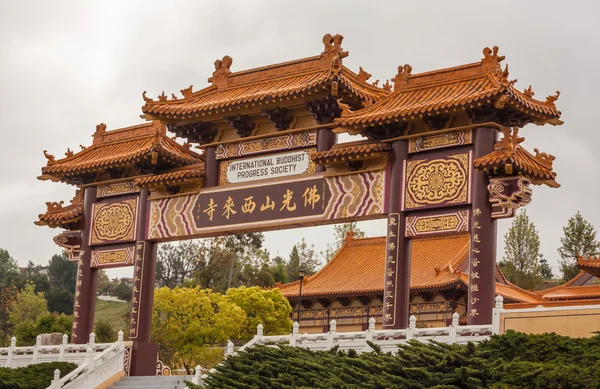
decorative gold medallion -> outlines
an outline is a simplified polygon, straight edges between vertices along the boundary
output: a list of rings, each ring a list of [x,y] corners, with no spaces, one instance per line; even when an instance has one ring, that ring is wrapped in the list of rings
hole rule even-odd
[[[112,243],[124,241],[131,241],[135,239],[136,216],[138,199],[137,198],[108,203],[98,203],[94,204],[93,211],[92,225],[90,237],[90,245],[99,244]]]
[[[468,199],[469,153],[465,153],[432,160],[411,160],[406,162],[405,209],[412,209],[450,204],[466,203]]]

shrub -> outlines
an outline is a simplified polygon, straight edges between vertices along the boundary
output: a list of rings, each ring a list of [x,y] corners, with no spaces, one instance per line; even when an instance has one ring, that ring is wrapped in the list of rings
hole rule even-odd
[[[8,368],[0,368],[0,388],[5,389],[43,389],[49,386],[54,376],[54,370],[59,369],[61,373],[61,377],[66,375],[75,369],[77,365],[65,362],[53,362],[49,363],[42,363],[14,369]]]

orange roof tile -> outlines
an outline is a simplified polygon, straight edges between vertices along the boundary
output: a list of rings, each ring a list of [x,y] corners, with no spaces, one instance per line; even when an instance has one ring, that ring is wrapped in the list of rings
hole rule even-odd
[[[152,187],[166,185],[176,185],[197,178],[204,176],[204,163],[200,163],[198,164],[190,165],[179,168],[159,174],[144,176],[137,179],[136,183],[138,186],[143,188],[148,187]]]
[[[342,246],[331,260],[317,273],[304,279],[302,295],[315,298],[329,296],[369,294],[383,292],[386,248],[386,237],[357,239],[347,237]],[[459,236],[413,240],[411,260],[411,291],[441,289],[458,284],[468,285],[468,274],[461,272],[469,256],[470,238],[467,234]],[[533,303],[543,301],[534,294],[510,284],[496,283],[496,292],[510,301]],[[299,281],[277,286],[286,297],[295,298],[299,292]]]
[[[600,285],[583,285],[593,279],[594,275],[585,270],[581,270],[580,273],[562,285],[538,291],[535,294],[539,297],[545,300],[549,300],[553,301],[558,300],[581,299],[589,299],[600,298]]]
[[[499,62],[505,58],[498,55],[496,46],[493,53],[489,48],[484,49],[484,58],[479,62],[461,66],[412,75],[410,66],[399,67],[399,72],[395,79],[395,87],[393,93],[370,106],[354,112],[346,110],[339,119],[334,120],[336,124],[342,126],[366,127],[390,120],[410,120],[425,116],[451,112],[458,108],[468,108],[482,101],[492,100],[505,95],[506,103],[535,118],[537,123],[546,120],[554,124],[559,124],[560,113],[554,103],[558,96],[551,96],[544,102],[533,99],[533,92],[529,89],[525,92],[520,92],[513,86],[514,82],[508,80],[508,70],[502,71]]]
[[[347,238],[341,248],[331,260],[317,273],[304,279],[303,284],[303,296],[319,296],[368,293],[379,293],[383,292],[385,256],[386,252],[386,237],[360,239]],[[413,241],[412,247],[411,270],[411,289],[419,289],[438,288],[460,282],[458,267],[468,258],[469,242],[469,236],[452,237],[418,240]],[[278,287],[284,295],[292,297],[298,294],[298,281]]]
[[[315,163],[320,164],[335,162],[366,159],[378,155],[382,152],[387,152],[390,148],[390,144],[375,142],[367,140],[362,140],[360,141],[344,143],[334,145],[333,148],[327,151],[317,152],[311,153],[311,158]]]
[[[345,89],[347,93],[356,96],[368,106],[391,92],[366,83],[366,78],[356,74],[341,64],[341,59],[348,54],[341,51],[341,38],[335,47],[325,41],[327,34],[324,38],[325,51],[320,55],[233,73],[229,69],[233,60],[228,55],[215,63],[215,71],[209,80],[213,85],[192,93],[192,87],[181,91],[185,98],[179,99],[174,96],[172,100],[167,100],[164,91],[157,101],[146,97],[144,92],[145,105],[141,108],[143,112],[154,117],[179,119],[195,117],[199,112],[204,115],[238,106],[256,102],[268,103],[277,100],[293,98],[308,91],[313,92],[330,88],[333,82],[337,80],[339,90]]]
[[[522,147],[520,144],[525,138],[518,138],[518,128],[514,128],[511,135],[510,129],[507,128],[503,130],[504,136],[495,146],[493,152],[484,156],[474,160],[474,167],[481,170],[490,168],[496,166],[503,166],[508,163],[513,164],[517,171],[513,173],[522,173],[531,179],[533,183],[538,184],[543,183],[552,187],[557,187],[561,186],[555,181],[556,174],[552,169],[554,156],[542,153],[535,149],[536,155],[534,156]]]
[[[45,152],[48,162],[47,166],[43,167],[41,179],[57,179],[68,180],[69,177],[87,173],[103,171],[109,168],[128,166],[144,160],[150,160],[153,154],[172,165],[178,166],[201,163],[201,156],[167,137],[165,126],[158,121],[106,132],[104,124],[98,125],[94,137],[93,145],[75,153],[68,151],[65,158],[58,160]]]
[[[78,222],[83,214],[83,191],[78,189],[74,197],[70,202],[70,204],[64,207],[62,206],[63,202],[47,202],[47,212],[39,215],[39,221],[34,222],[37,226],[42,226],[46,225],[52,228],[65,226],[67,227]]]
[[[578,259],[576,263],[576,266],[581,269],[582,268],[591,268],[600,269],[600,258],[594,257],[589,257],[585,258],[578,255]]]

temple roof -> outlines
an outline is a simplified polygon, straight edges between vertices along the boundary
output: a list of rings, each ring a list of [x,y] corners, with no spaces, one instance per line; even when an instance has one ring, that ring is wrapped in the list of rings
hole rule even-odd
[[[148,187],[153,187],[167,185],[176,185],[205,176],[204,175],[205,170],[203,162],[198,164],[190,165],[174,169],[160,174],[143,176],[135,180],[137,185],[138,186],[143,188]]]
[[[332,90],[333,95],[346,93],[354,96],[367,105],[374,103],[390,93],[388,90],[371,85],[366,82],[370,75],[362,70],[358,75],[342,65],[342,59],[349,54],[341,49],[342,36],[326,34],[323,39],[325,49],[320,55],[272,65],[231,73],[232,58],[228,56],[216,61],[213,76],[207,80],[213,84],[194,93],[191,87],[181,90],[183,98],[177,98],[173,93],[170,101],[164,93],[156,101],[143,95],[145,103],[141,110],[151,118],[172,119],[190,119],[217,113],[222,113],[251,106],[285,101],[325,90]]]
[[[394,80],[394,92],[376,103],[358,111],[345,110],[340,118],[335,120],[336,125],[363,128],[377,124],[418,119],[431,115],[446,114],[462,109],[475,108],[483,104],[494,103],[498,109],[508,105],[531,117],[534,122],[541,124],[547,122],[553,124],[560,124],[560,113],[554,103],[558,96],[549,96],[544,102],[533,98],[534,93],[530,87],[522,93],[513,86],[516,81],[508,81],[508,65],[503,72],[500,65],[505,56],[498,56],[498,47],[493,49],[485,48],[483,52],[484,58],[479,62],[412,75],[412,67],[408,65],[400,66]]]
[[[69,229],[77,225],[83,214],[83,197],[84,192],[81,190],[77,190],[75,195],[68,205],[63,207],[63,201],[57,202],[47,202],[47,212],[39,215],[39,220],[33,223],[39,226],[48,226],[52,228],[59,227],[67,228]]]
[[[521,142],[525,139],[518,136],[518,128],[514,128],[512,132],[509,128],[503,129],[504,137],[494,145],[494,151],[480,158],[474,160],[474,167],[481,170],[508,164],[512,164],[516,170],[513,174],[521,174],[531,179],[534,184],[545,184],[551,187],[559,187],[560,185],[555,181],[556,175],[552,168],[555,157],[544,153],[540,153],[538,149],[534,149],[537,155],[533,155],[521,146]]]
[[[589,257],[585,258],[578,255],[578,259],[575,265],[581,270],[591,274],[597,277],[600,277],[600,258],[596,257]]]
[[[303,279],[302,296],[317,298],[321,297],[383,293],[385,256],[386,256],[386,237],[356,239],[351,236],[347,236],[342,246],[330,261],[317,273]],[[412,240],[411,269],[411,291],[433,291],[461,285],[468,286],[468,275],[464,273],[469,255],[470,239],[468,235],[460,236]],[[541,301],[532,294],[510,284],[497,283],[499,293],[511,301],[524,302],[535,302]],[[282,293],[287,297],[294,298],[299,294],[299,281],[278,286]]]
[[[380,153],[389,151],[390,147],[390,144],[377,142],[366,140],[361,140],[359,141],[337,144],[335,144],[330,150],[311,153],[311,158],[315,163],[320,164],[366,159],[378,156]]]
[[[166,135],[166,128],[158,121],[152,122],[116,130],[106,131],[106,124],[101,124],[96,127],[93,144],[88,147],[81,146],[82,150],[76,153],[68,150],[65,158],[57,160],[51,155],[44,151],[48,161],[47,166],[43,167],[41,179],[61,180],[69,182],[71,178],[82,174],[106,171],[108,169],[126,167],[145,162],[153,164],[157,163],[159,159],[172,166],[180,166],[201,163],[201,156],[176,142]]]
[[[564,284],[551,288],[536,292],[537,295],[545,300],[583,300],[596,299],[600,298],[600,284],[594,276],[583,269],[579,274]]]

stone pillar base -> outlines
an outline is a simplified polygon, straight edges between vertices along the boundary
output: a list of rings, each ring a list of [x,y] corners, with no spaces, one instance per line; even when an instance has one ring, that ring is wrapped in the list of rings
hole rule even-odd
[[[158,358],[158,345],[150,343],[134,341],[132,349],[132,356],[130,368],[130,376],[156,376],[156,370]]]

